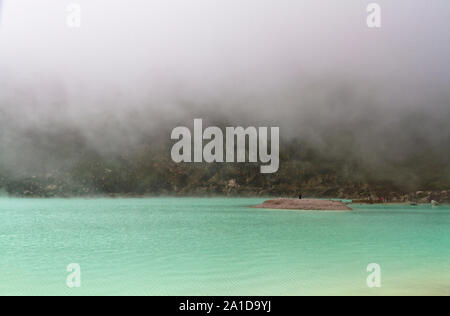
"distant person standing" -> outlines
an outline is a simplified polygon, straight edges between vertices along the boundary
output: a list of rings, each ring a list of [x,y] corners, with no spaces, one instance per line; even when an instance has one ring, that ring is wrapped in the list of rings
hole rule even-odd
[[[300,189],[299,196],[300,201],[302,198],[302,193]]]

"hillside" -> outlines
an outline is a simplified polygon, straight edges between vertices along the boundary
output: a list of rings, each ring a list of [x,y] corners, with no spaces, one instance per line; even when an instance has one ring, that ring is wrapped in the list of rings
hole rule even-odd
[[[97,196],[101,195],[116,196],[276,196],[296,197],[300,189],[307,196],[365,199],[371,198],[375,200],[382,196],[387,200],[396,201],[421,200],[426,201],[432,199],[444,201],[449,199],[448,191],[441,192],[450,188],[450,168],[447,161],[439,159],[440,155],[432,156],[428,154],[426,161],[419,152],[400,162],[388,162],[371,164],[341,147],[338,153],[329,148],[327,152],[311,144],[291,141],[281,144],[280,169],[276,174],[265,175],[260,173],[259,164],[190,164],[184,163],[176,164],[170,160],[170,142],[153,145],[142,145],[121,155],[104,156],[81,145],[71,148],[60,145],[61,152],[52,154],[58,157],[77,157],[69,164],[52,164],[33,171],[24,170],[22,174],[3,168],[0,179],[0,188],[6,194],[15,196],[44,197]]]

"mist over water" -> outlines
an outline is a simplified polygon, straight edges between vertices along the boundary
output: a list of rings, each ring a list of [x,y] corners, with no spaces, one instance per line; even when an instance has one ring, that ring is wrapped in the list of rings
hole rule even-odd
[[[279,126],[284,142],[296,140],[310,144],[325,155],[338,158],[354,156],[368,168],[387,173],[386,178],[399,178],[391,172],[414,156],[421,165],[407,181],[420,177],[423,166],[448,167],[450,154],[450,90],[448,13],[450,4],[447,0],[437,0],[431,5],[425,1],[378,1],[383,9],[383,27],[377,31],[366,27],[366,3],[356,0],[340,3],[330,0],[302,1],[280,0],[190,0],[155,0],[151,1],[129,0],[126,5],[118,0],[78,1],[82,8],[82,26],[78,30],[66,27],[66,1],[50,0],[13,0],[0,4],[0,169],[20,178],[38,172],[72,166],[87,148],[105,156],[123,156],[143,145],[155,147],[170,140],[170,130],[179,125],[191,125],[194,118],[202,118],[207,122],[232,126]]]

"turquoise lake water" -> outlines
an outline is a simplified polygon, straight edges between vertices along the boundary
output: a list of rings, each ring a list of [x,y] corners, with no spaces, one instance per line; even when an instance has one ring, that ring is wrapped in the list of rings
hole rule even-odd
[[[0,199],[0,295],[308,295],[313,294],[336,295],[450,295],[450,207],[391,205],[354,206],[355,212],[277,211],[252,209],[247,206],[261,203],[264,199],[199,199],[195,198],[121,199]],[[373,289],[367,288],[366,281],[369,274],[366,269],[371,262],[381,265],[382,287]],[[81,268],[81,288],[70,288],[66,285],[67,265],[77,263]]]

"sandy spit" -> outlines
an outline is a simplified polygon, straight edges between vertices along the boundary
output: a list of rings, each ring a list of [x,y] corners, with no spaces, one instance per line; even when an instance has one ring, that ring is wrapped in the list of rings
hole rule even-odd
[[[252,206],[255,208],[273,209],[296,210],[307,210],[330,211],[351,211],[352,209],[345,204],[339,201],[324,200],[310,199],[294,199],[278,198],[280,199],[269,200],[265,201],[262,205]]]

